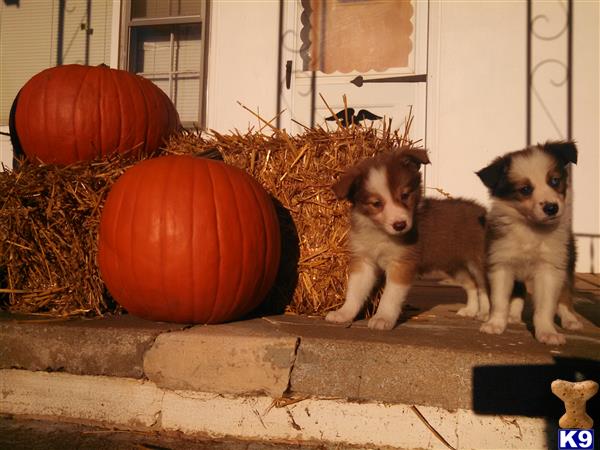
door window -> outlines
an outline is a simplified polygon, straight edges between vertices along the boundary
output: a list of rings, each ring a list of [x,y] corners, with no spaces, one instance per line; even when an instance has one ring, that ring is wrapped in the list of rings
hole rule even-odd
[[[327,74],[337,72],[346,73],[354,71],[365,72],[370,70],[383,71],[392,68],[408,67],[409,58],[413,45],[412,41],[413,27],[413,7],[410,0],[302,0],[301,56],[304,71],[320,71]]]

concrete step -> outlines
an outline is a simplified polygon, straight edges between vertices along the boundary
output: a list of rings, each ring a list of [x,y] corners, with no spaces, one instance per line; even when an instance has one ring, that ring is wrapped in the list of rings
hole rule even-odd
[[[425,283],[412,291],[402,322],[392,332],[369,331],[364,320],[353,323],[351,327],[329,324],[318,318],[285,315],[258,318],[215,326],[186,326],[149,322],[127,316],[91,320],[51,321],[3,315],[0,319],[0,412],[111,424],[134,429],[177,431],[254,439],[318,440],[332,444],[389,446],[396,448],[445,448],[436,431],[455,448],[492,448],[501,441],[503,448],[543,448],[552,444],[563,405],[550,391],[551,380],[600,379],[600,331],[590,318],[582,331],[568,332],[566,346],[550,347],[537,343],[526,325],[513,325],[501,336],[488,336],[477,331],[481,322],[456,316],[463,294],[458,288]],[[595,292],[578,303],[579,311],[598,311]],[[600,397],[589,401],[588,412],[600,422]]]

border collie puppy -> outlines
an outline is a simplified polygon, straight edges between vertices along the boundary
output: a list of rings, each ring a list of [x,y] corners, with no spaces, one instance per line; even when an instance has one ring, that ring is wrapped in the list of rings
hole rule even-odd
[[[403,303],[416,275],[433,271],[442,271],[463,286],[467,292],[468,304],[459,313],[466,316],[486,315],[489,310],[484,267],[485,261],[485,209],[471,201],[422,199],[420,165],[429,163],[427,151],[419,149],[402,149],[396,152],[384,154],[365,160],[345,172],[332,188],[339,199],[348,199],[352,204],[349,243],[351,255],[346,299],[342,307],[327,314],[326,321],[342,323],[350,322],[358,315],[381,273],[385,274],[386,284],[376,313],[368,322],[368,328],[386,330],[394,328],[401,313]]]
[[[572,310],[571,297],[575,259],[574,243],[571,228],[571,208],[566,199],[568,191],[568,163],[577,163],[577,148],[572,142],[550,142],[509,153],[497,159],[477,173],[490,192],[492,204],[488,217],[488,241],[487,260],[491,297],[492,310],[489,320],[481,326],[481,331],[492,334],[499,334],[504,331],[508,322],[519,322],[523,305],[522,297],[509,302],[516,281],[524,284],[533,297],[535,335],[538,341],[552,345],[564,344],[566,338],[557,331],[554,325],[554,316],[558,313],[563,328],[577,329],[583,326]]]

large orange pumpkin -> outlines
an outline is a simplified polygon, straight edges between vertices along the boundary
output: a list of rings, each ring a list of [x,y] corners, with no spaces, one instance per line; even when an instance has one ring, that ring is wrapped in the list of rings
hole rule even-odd
[[[274,282],[280,259],[280,238],[278,221],[272,200],[265,190],[246,172],[218,161],[188,156],[166,156],[141,162],[130,169],[115,183],[108,196],[101,215],[99,238],[99,265],[102,277],[113,297],[132,314],[148,319],[184,323],[218,323],[237,319],[252,310],[262,301]]]
[[[149,153],[157,149],[171,133],[181,127],[177,110],[165,93],[149,80],[128,72],[101,66],[64,65],[44,70],[33,77],[22,87],[13,105],[10,120],[11,137],[17,153],[23,151],[32,162],[39,160],[45,163],[67,164],[79,161],[87,161],[116,152],[123,153],[129,151]]]

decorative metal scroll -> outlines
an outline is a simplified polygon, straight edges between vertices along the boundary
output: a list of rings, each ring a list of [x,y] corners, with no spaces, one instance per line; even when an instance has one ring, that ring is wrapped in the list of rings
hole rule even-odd
[[[555,138],[571,140],[572,134],[572,0],[556,0],[552,2],[546,2],[527,0],[527,124],[526,133],[527,145],[531,145],[534,138],[535,124],[542,121],[547,122],[545,134],[553,133]],[[548,48],[561,48],[550,58]],[[556,101],[564,97],[564,102]],[[557,102],[561,107],[556,107]],[[547,10],[552,7],[552,11]]]

